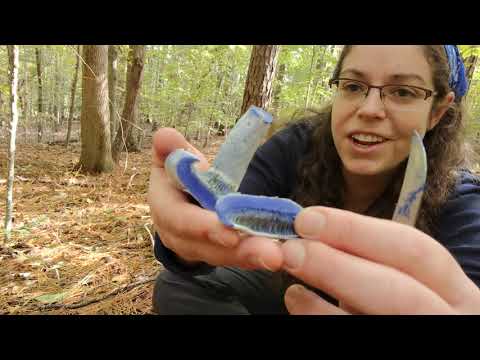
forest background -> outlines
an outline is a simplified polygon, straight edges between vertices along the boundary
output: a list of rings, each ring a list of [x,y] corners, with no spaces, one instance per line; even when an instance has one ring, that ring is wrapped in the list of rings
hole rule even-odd
[[[152,254],[152,226],[146,201],[151,154],[150,150],[152,133],[160,127],[175,127],[211,159],[240,116],[252,103],[272,113],[277,120],[269,136],[286,122],[328,102],[333,94],[327,86],[342,45],[266,45],[258,46],[236,45],[58,45],[0,46],[0,197],[7,205],[0,208],[0,217],[6,221],[0,231],[0,314],[151,314],[152,281],[162,268]],[[474,151],[479,152],[480,126],[480,73],[477,69],[480,45],[459,45],[466,66],[469,88],[465,103],[467,111],[466,136]],[[473,170],[480,171],[476,163]]]

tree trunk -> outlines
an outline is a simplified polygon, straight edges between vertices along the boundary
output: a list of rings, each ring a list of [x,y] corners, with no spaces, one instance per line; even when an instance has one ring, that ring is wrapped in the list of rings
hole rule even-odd
[[[221,95],[225,76],[223,72],[221,73],[217,72],[217,91],[215,95],[215,98],[213,106],[210,113],[209,119],[207,123],[207,130],[204,142],[203,143],[203,148],[206,148],[210,139],[211,129],[212,131],[212,125],[215,123],[213,115],[214,109],[216,109],[218,105],[220,95]]]
[[[26,104],[26,79],[20,80],[20,72],[19,75],[19,79],[17,87],[18,101],[19,117],[19,121],[20,123],[20,118],[22,118],[26,111],[25,112]],[[20,53],[19,56],[20,58]]]
[[[60,121],[59,114],[59,100],[60,96],[59,95],[60,77],[59,68],[59,57],[57,53],[55,53],[55,71],[54,80],[53,103],[53,110],[54,130],[56,134],[59,130]]]
[[[43,133],[43,103],[42,80],[42,54],[40,48],[36,47],[35,49],[36,59],[37,70],[38,86],[38,103],[37,126],[37,140],[39,143],[42,141]]]
[[[75,101],[75,97],[78,78],[78,74],[80,57],[80,45],[77,45],[76,53],[77,53],[75,69],[74,76],[72,80],[71,95],[68,121],[67,126],[66,145],[68,147],[71,136],[72,125],[74,109]]]
[[[249,107],[253,105],[266,109],[270,104],[272,93],[272,87],[279,51],[279,45],[254,45],[252,51],[245,87],[243,101],[240,114],[241,115],[246,112]]]
[[[10,94],[11,112],[9,138],[8,168],[7,183],[6,213],[5,220],[5,242],[10,240],[12,224],[13,200],[14,167],[16,134],[18,119],[18,111],[17,107],[18,97],[17,91],[18,81],[19,53],[18,45],[8,45],[7,47],[9,62]]]
[[[316,68],[316,72],[317,78],[316,78],[312,95],[315,99],[317,98],[316,94],[317,94],[318,85],[321,84],[323,88],[324,87],[326,86],[326,81],[328,81],[328,77],[324,76],[325,70],[325,64],[326,66],[325,57],[327,48],[326,44],[323,48],[322,54],[317,60],[315,68]],[[321,99],[319,99],[319,102],[324,101]]]
[[[273,97],[273,111],[277,119],[280,113],[280,97],[282,90],[284,80],[286,71],[286,64],[282,62],[279,67],[277,81],[276,88],[275,86]]]
[[[28,69],[27,66],[24,66],[24,76],[25,80],[24,99],[23,120],[24,134],[24,141],[26,144],[27,140],[27,130],[30,120],[31,108],[30,110],[31,104],[30,98],[31,96],[31,91],[29,91],[30,82]]]
[[[65,117],[65,94],[67,93],[67,89],[65,89],[65,77],[63,73],[61,73],[60,76],[60,94],[58,102],[59,110],[58,108],[59,116],[59,123],[62,128],[64,123]],[[63,69],[64,63],[63,58],[61,64]]]
[[[151,94],[155,97],[157,93],[157,89],[162,88],[162,83],[160,77],[162,75],[166,62],[166,55],[162,53],[161,62],[158,56],[155,61],[156,66],[155,67],[154,77]],[[157,117],[152,114],[152,110],[157,115],[156,106],[154,98],[152,98],[149,103],[148,118],[152,126],[152,131],[155,131],[159,120]],[[168,55],[168,47],[166,51]]]
[[[468,84],[468,88],[469,88],[475,71],[476,65],[478,61],[478,57],[475,55],[470,55],[465,61],[466,76]]]
[[[135,101],[133,107],[133,111],[132,116],[130,122],[131,127],[130,128],[126,138],[126,149],[129,151],[140,151],[140,145],[139,138],[133,134],[143,131],[143,130],[139,128],[137,124],[139,123],[138,119],[140,98],[141,97],[140,90],[143,80],[143,71],[145,59],[145,46],[141,46],[141,49],[136,49],[134,53],[133,61],[131,70],[133,74],[133,79],[130,79],[130,83],[129,87],[136,89],[136,96]]]
[[[110,126],[111,140],[112,145],[117,127],[118,119],[118,112],[116,98],[117,76],[118,54],[117,49],[115,45],[109,45],[108,54],[108,74],[109,96]]]
[[[191,116],[193,112],[194,108],[194,104],[191,102],[190,102],[185,105],[185,111],[187,112],[185,129],[184,132],[184,136],[189,143],[190,141],[190,139],[189,128],[191,120]]]
[[[108,45],[83,45],[83,58],[85,62],[83,66],[82,78],[82,99],[81,122],[81,141],[82,145],[79,166],[83,171],[94,173],[111,171],[113,167],[111,152],[108,98]]]
[[[313,70],[316,54],[316,50],[317,50],[315,45],[312,45],[312,49],[311,62],[309,72],[308,82],[306,98],[304,108],[305,111],[308,107],[310,102],[311,89],[312,83],[312,76]]]
[[[120,123],[116,135],[112,150],[114,160],[116,163],[119,159],[121,151],[126,148],[129,151],[138,151],[138,145],[133,135],[133,129],[136,125],[137,105],[141,85],[143,77],[143,73],[145,50],[145,45],[130,45],[129,60],[127,69],[126,92],[125,102]]]

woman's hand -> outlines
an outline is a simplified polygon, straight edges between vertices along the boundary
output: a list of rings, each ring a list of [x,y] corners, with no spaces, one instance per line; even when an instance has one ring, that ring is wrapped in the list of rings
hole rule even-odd
[[[190,203],[185,193],[178,189],[167,175],[164,168],[164,162],[167,156],[175,149],[182,148],[194,154],[201,159],[198,165],[199,169],[208,170],[208,162],[202,153],[196,149],[175,129],[164,128],[157,131],[153,138],[153,157],[148,196],[148,201],[155,228],[159,235],[163,244],[174,252],[187,263],[194,264],[201,261],[216,266],[236,266],[250,269],[255,268],[278,269],[282,262],[282,255],[279,245],[270,239],[248,237],[241,239],[236,231],[228,228],[221,223],[214,212],[206,210],[197,205]]]
[[[339,300],[340,307],[334,306],[300,285],[292,285],[285,294],[286,306],[291,314],[463,314],[480,313],[480,289],[469,279],[449,252],[435,240],[417,229],[390,221],[378,219],[336,209],[321,207],[313,207],[303,210],[295,220],[296,231],[304,238],[300,240],[290,240],[282,245],[284,260],[283,268],[306,283],[325,292]]]

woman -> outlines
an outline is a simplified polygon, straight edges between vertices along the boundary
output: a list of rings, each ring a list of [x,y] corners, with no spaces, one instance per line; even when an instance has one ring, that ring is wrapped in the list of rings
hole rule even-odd
[[[201,166],[208,167],[204,157],[173,129],[161,129],[154,137],[153,166],[150,179],[149,200],[153,220],[157,231],[155,253],[167,270],[161,273],[156,283],[153,301],[155,310],[160,314],[345,314],[480,313],[480,180],[466,170],[468,163],[462,137],[463,116],[461,100],[466,88],[461,59],[455,46],[345,46],[329,84],[336,90],[332,105],[313,117],[298,122],[279,132],[259,148],[239,189],[243,193],[287,197],[306,207],[295,220],[295,228],[302,238],[283,243],[257,237],[243,237],[220,223],[215,214],[190,203],[185,194],[177,190],[166,175],[163,166],[166,156],[175,148],[184,148],[202,158]],[[412,134],[415,129],[423,137],[428,159],[427,184],[416,228],[394,223],[391,219],[403,179]]]

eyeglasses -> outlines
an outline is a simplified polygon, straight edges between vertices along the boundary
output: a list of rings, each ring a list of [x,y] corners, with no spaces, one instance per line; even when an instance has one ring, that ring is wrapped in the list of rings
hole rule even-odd
[[[370,89],[375,88],[380,90],[380,97],[385,107],[390,110],[397,111],[415,111],[420,109],[423,102],[437,93],[432,90],[410,85],[395,85],[391,84],[380,86],[376,86],[370,85],[362,81],[346,78],[330,79],[328,84],[331,88],[335,87],[338,96],[354,105],[358,105],[368,96]]]

